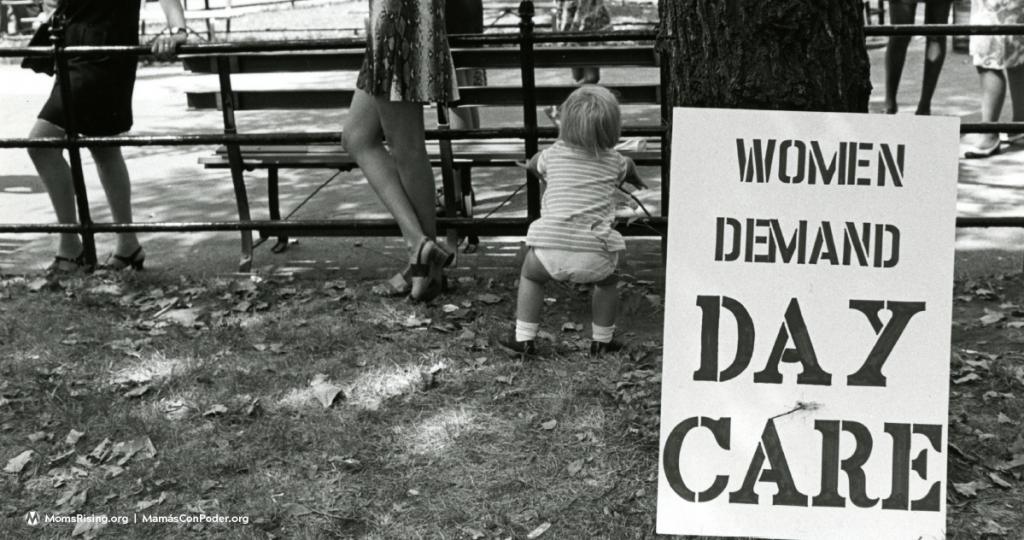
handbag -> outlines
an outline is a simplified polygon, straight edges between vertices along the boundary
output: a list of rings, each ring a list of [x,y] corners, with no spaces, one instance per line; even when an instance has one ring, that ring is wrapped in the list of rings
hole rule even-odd
[[[22,68],[31,70],[37,73],[43,73],[52,77],[55,72],[54,59],[52,56],[42,57],[29,56],[24,58],[21,64]],[[50,40],[50,22],[45,22],[36,30],[28,44],[31,47],[47,47],[51,45]]]

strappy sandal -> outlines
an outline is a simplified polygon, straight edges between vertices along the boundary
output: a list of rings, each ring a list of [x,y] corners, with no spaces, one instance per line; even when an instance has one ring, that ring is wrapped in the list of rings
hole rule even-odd
[[[411,265],[405,268],[402,272],[397,273],[388,280],[380,283],[372,287],[371,293],[377,296],[390,298],[408,296],[412,289],[412,284],[410,280],[411,269]]]
[[[112,271],[121,271],[130,267],[132,270],[140,271],[144,269],[145,254],[141,245],[131,254],[127,256],[123,256],[115,254],[111,255],[107,262],[104,263],[101,268]]]
[[[56,276],[69,275],[81,272],[86,273],[91,272],[93,268],[86,262],[84,252],[75,257],[56,256],[51,264],[47,268],[45,272],[46,276]]]
[[[410,293],[410,300],[421,302],[427,302],[439,295],[445,289],[446,281],[442,270],[454,260],[454,255],[438,245],[435,241],[425,237],[420,243],[417,249],[416,263],[410,264],[410,276],[412,280],[412,289]]]

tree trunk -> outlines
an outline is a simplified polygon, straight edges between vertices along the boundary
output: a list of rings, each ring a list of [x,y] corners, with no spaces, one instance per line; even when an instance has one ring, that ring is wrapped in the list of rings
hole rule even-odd
[[[682,106],[844,112],[866,112],[871,89],[869,63],[865,46],[861,0],[659,0],[661,18],[660,39],[662,51],[669,54],[671,82],[665,96],[671,104]]]

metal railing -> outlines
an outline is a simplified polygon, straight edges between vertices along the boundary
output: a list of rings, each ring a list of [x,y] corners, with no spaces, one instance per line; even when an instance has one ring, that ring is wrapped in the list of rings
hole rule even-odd
[[[62,148],[68,151],[79,222],[75,224],[0,224],[0,233],[78,233],[82,235],[85,259],[90,263],[96,263],[94,235],[98,233],[233,231],[286,234],[297,231],[329,231],[371,236],[395,234],[399,230],[393,220],[309,220],[289,221],[241,219],[237,221],[157,222],[135,223],[95,223],[91,219],[80,154],[83,147],[228,145],[229,150],[251,144],[300,144],[339,143],[341,131],[294,133],[236,133],[232,132],[153,136],[124,135],[96,137],[76,134],[67,61],[72,57],[149,55],[150,49],[144,46],[64,46],[60,29],[56,27],[51,47],[24,47],[0,49],[0,57],[52,57],[55,61],[57,78],[65,115],[65,136],[60,138],[0,138],[0,148]],[[520,3],[520,33],[514,34],[452,35],[449,41],[453,47],[477,47],[491,45],[514,45],[520,48],[524,126],[519,128],[451,129],[428,129],[426,139],[435,140],[516,138],[523,140],[525,155],[537,153],[540,138],[554,138],[557,129],[538,127],[534,72],[534,45],[539,43],[608,42],[637,41],[655,43],[660,37],[657,31],[649,29],[626,31],[534,34],[532,1]],[[295,41],[185,44],[179,48],[178,54],[209,56],[226,61],[226,55],[245,53],[317,51],[364,48],[366,43],[362,37]],[[540,192],[538,179],[529,174],[527,180],[527,218],[437,218],[440,230],[471,228],[497,235],[521,232],[525,224],[540,215]],[[866,36],[924,35],[1024,35],[1024,24],[1011,25],[920,25],[868,26],[863,30]],[[661,99],[661,126],[625,128],[623,136],[660,137],[666,142],[670,132],[671,104]],[[957,227],[1024,227],[1024,216],[990,217],[957,217]],[[1024,123],[961,123],[960,133],[1024,133]],[[641,220],[640,226],[663,234],[667,225],[667,206],[662,204],[661,216]],[[668,201],[669,144],[661,147],[662,201]],[[662,87],[667,86],[669,62],[662,56],[659,69]],[[237,161],[231,168],[242,167]]]

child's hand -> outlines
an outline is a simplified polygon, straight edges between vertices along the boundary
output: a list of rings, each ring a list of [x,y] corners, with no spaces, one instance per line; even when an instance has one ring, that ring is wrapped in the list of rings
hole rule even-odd
[[[623,181],[633,186],[639,190],[644,190],[649,188],[640,176],[635,174],[633,175],[628,175]]]

